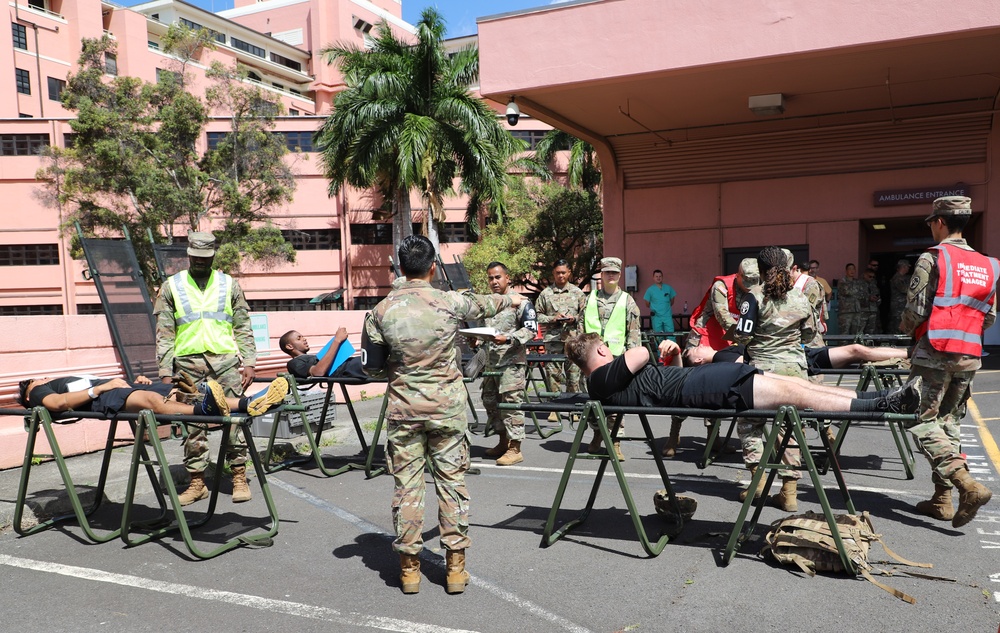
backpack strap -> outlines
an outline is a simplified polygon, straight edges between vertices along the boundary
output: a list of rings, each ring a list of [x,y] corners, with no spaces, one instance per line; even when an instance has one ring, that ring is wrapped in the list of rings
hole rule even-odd
[[[874,579],[870,573],[862,567],[858,567],[862,576],[868,581],[894,596],[910,604],[915,604],[916,602],[915,598],[899,590],[889,586]]]

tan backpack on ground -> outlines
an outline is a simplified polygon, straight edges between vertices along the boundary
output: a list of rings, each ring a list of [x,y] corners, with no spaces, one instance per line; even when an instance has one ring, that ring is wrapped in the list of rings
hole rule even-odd
[[[762,556],[772,558],[783,564],[796,566],[811,577],[818,571],[840,572],[845,571],[828,523],[822,513],[808,512],[804,514],[790,516],[774,522],[765,538],[766,543],[761,552]],[[932,564],[911,562],[897,555],[889,549],[874,530],[868,513],[864,512],[860,516],[847,514],[834,515],[846,552],[860,575],[870,582],[906,602],[913,604],[917,601],[907,594],[875,580],[871,574],[893,575],[893,572],[874,568],[868,561],[870,547],[873,542],[879,542],[886,554],[900,564],[913,567],[932,568]],[[945,580],[949,579],[910,572],[899,572],[916,577]]]

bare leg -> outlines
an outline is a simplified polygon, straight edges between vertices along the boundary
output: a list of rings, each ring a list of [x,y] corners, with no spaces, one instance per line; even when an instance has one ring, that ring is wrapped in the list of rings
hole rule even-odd
[[[888,347],[869,347],[858,344],[848,345],[828,348],[829,357],[832,367],[837,369],[864,362],[877,362],[898,359],[904,359],[908,357],[907,349]]]
[[[194,415],[194,406],[181,403],[174,400],[164,400],[163,396],[153,391],[137,390],[131,393],[126,401],[125,410],[134,413],[146,409],[152,410],[155,414],[167,414],[190,415]]]
[[[832,393],[804,380],[798,379],[799,383],[770,373],[753,376],[753,386],[754,406],[759,409],[774,409],[779,406],[790,405],[800,408],[810,408],[820,411],[849,411],[856,394],[848,390],[837,390],[845,393]]]
[[[765,375],[770,378],[789,382],[796,385],[801,388],[805,388],[817,393],[826,393],[832,395],[850,398],[852,399],[857,397],[856,392],[850,389],[815,383],[802,378],[769,373]]]

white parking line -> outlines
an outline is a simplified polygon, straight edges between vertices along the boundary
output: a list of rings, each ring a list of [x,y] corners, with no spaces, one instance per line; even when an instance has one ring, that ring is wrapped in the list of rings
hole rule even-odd
[[[225,603],[277,613],[325,621],[340,625],[371,628],[388,631],[430,633],[474,633],[469,631],[391,618],[354,613],[343,613],[333,609],[299,603],[188,585],[158,581],[137,576],[118,574],[100,570],[0,555],[0,564],[19,568],[77,578],[84,580],[113,584],[185,597]]]
[[[549,612],[542,607],[477,576],[470,574],[470,584],[485,590],[520,609],[573,633],[590,633],[590,631],[554,613]],[[267,480],[270,486],[280,488],[296,497],[309,503],[315,507],[335,515],[353,525],[362,532],[389,535],[386,531],[374,524],[300,488],[281,480],[276,477],[272,477]],[[443,568],[443,557],[437,564]]]

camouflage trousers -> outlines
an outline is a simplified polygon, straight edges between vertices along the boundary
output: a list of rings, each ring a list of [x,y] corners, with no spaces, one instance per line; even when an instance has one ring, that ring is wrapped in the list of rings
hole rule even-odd
[[[868,312],[864,313],[860,313],[863,319],[863,325],[861,331],[866,334],[880,334],[881,332],[880,314],[877,312]]]
[[[468,548],[471,542],[468,535],[469,494],[465,482],[465,476],[470,464],[470,446],[467,434],[468,422],[464,417],[444,420],[389,420],[387,428],[387,454],[395,484],[391,508],[396,537],[392,547],[397,552],[414,555],[419,554],[423,546],[423,526],[426,487],[423,468],[428,465],[432,474],[438,499],[438,520],[441,545],[445,550],[463,550]]]
[[[928,460],[932,469],[932,479],[935,484],[950,488],[950,475],[966,467],[966,461],[962,454],[960,442],[960,424],[966,413],[966,404],[971,392],[971,384],[976,371],[951,372],[916,365],[912,365],[910,377],[921,376],[923,380],[918,420],[907,423],[906,427],[916,440],[920,451]]]
[[[867,314],[856,312],[848,312],[838,314],[838,325],[840,334],[856,334],[864,332],[864,328],[867,321]]]
[[[902,310],[894,311],[891,313],[887,330],[886,334],[900,334],[900,325],[902,314]]]
[[[576,393],[581,391],[580,378],[581,374],[578,366],[567,359],[565,362],[547,362],[543,369],[547,388],[551,391]],[[562,355],[565,351],[563,341],[546,341],[545,346],[547,354]]]
[[[200,355],[175,358],[174,367],[175,375],[181,371],[187,372],[197,384],[213,378],[223,386],[228,397],[239,397],[242,393],[242,379],[238,369],[238,361],[234,356],[231,364],[227,363],[221,366],[213,367]],[[205,472],[210,461],[210,451],[207,426],[199,424],[187,424],[188,435],[184,442],[184,463],[188,473]],[[247,450],[246,441],[238,425],[230,425],[228,429],[230,443],[227,451],[226,458],[230,465],[244,465],[247,460]]]
[[[524,425],[525,421],[523,412],[508,410],[499,410],[499,402],[518,404],[523,403],[526,384],[524,365],[509,365],[504,367],[486,370],[485,374],[500,374],[498,375],[484,375],[482,385],[482,400],[487,416],[487,425],[498,433],[505,430],[510,440],[522,441],[525,437]]]
[[[765,427],[766,420],[759,419],[739,418],[737,425],[737,432],[741,443],[744,461],[748,468],[758,464],[763,460]],[[758,369],[782,375],[806,378],[806,373],[798,363],[766,363],[760,362],[754,364]],[[801,465],[801,455],[795,439],[791,438],[781,461],[786,465],[796,467]],[[798,470],[790,469],[780,469],[778,475],[784,479],[791,478],[798,479],[802,476]],[[780,443],[783,439],[783,434],[779,434],[776,442]]]

